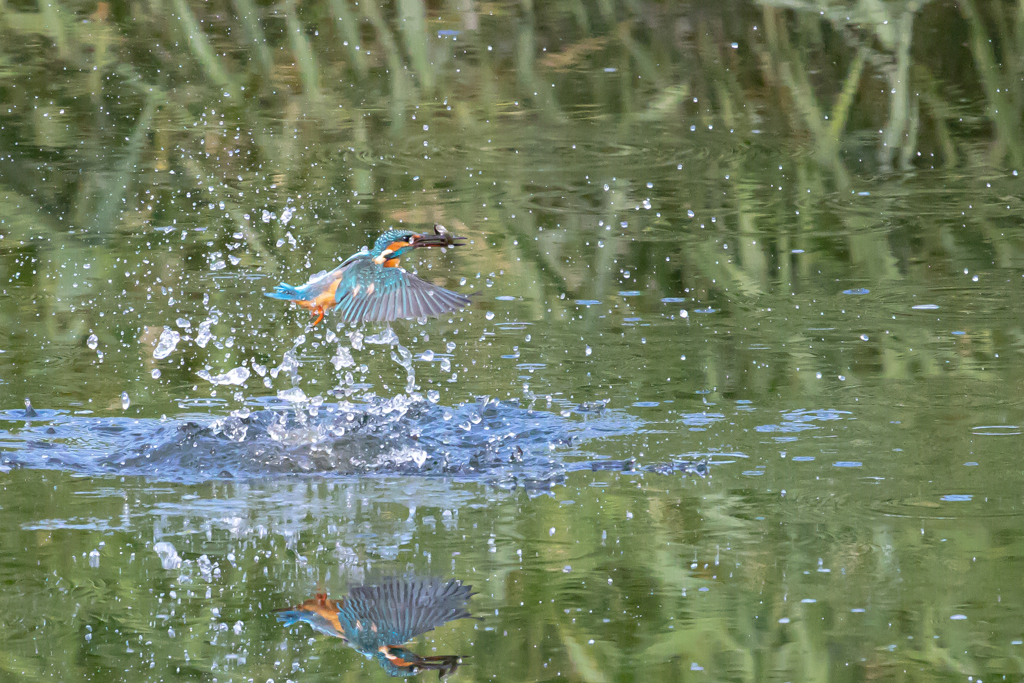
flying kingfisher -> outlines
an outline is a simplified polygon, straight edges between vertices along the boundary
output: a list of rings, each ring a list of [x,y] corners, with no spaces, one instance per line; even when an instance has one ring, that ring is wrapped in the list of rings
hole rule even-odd
[[[434,224],[432,235],[399,229],[388,230],[377,239],[372,249],[360,251],[347,258],[335,269],[315,275],[299,288],[282,282],[264,296],[293,302],[313,314],[313,327],[322,320],[326,312],[338,309],[343,323],[383,322],[403,318],[435,317],[463,308],[471,303],[467,297],[424,281],[399,267],[400,258],[418,247],[451,247],[463,245],[465,238],[452,235],[442,225]]]
[[[391,677],[409,677],[425,670],[438,670],[439,680],[454,673],[462,661],[459,655],[448,655],[422,657],[400,646],[413,638],[454,620],[470,617],[465,605],[473,594],[470,587],[454,579],[445,582],[433,577],[388,578],[378,585],[369,585],[352,588],[347,596],[340,600],[330,600],[324,592],[294,607],[276,610],[276,618],[287,627],[304,621],[316,631],[341,639],[368,658],[375,658]]]

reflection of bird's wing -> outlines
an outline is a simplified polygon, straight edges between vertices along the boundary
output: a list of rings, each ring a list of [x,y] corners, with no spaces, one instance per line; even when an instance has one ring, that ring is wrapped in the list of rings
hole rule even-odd
[[[378,585],[352,588],[340,611],[351,629],[358,621],[357,632],[348,633],[352,640],[375,640],[374,648],[380,645],[399,645],[450,621],[471,616],[466,610],[466,604],[472,595],[471,588],[454,579],[446,582],[432,578],[391,578]],[[372,635],[372,627],[378,630]]]
[[[373,263],[371,259],[360,259],[349,264],[335,293],[336,307],[344,323],[390,321],[401,318],[434,317],[463,308],[471,302],[467,297],[429,283],[396,267],[390,268]]]

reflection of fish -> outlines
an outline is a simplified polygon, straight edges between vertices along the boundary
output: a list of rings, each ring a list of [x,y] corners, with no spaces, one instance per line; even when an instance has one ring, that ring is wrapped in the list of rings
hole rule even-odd
[[[271,292],[264,292],[267,297],[294,302],[314,315],[314,326],[322,320],[326,312],[337,309],[345,323],[380,322],[398,319],[437,316],[463,308],[471,302],[466,297],[422,280],[399,267],[400,258],[417,247],[460,247],[466,238],[452,235],[442,226],[435,223],[432,234],[422,234],[407,230],[389,230],[377,239],[372,249],[355,253],[332,271],[317,275],[298,288],[282,282]]]
[[[411,676],[425,670],[437,670],[440,679],[455,672],[462,659],[457,655],[421,657],[399,646],[415,637],[454,620],[470,617],[465,606],[472,595],[471,588],[454,579],[444,582],[435,578],[388,578],[380,584],[352,588],[347,596],[340,600],[332,600],[322,593],[294,607],[276,610],[277,619],[288,626],[304,621],[318,632],[342,639],[364,655],[375,658],[390,676]]]

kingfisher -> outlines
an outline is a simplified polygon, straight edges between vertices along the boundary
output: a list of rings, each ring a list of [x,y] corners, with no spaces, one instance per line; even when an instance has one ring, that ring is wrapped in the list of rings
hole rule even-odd
[[[453,235],[442,225],[434,223],[432,235],[401,229],[389,229],[377,239],[372,249],[365,249],[350,256],[333,270],[316,274],[304,285],[295,287],[282,282],[272,291],[263,293],[268,297],[292,302],[312,313],[314,327],[322,321],[326,312],[338,310],[343,323],[386,322],[401,318],[435,317],[464,308],[470,303],[469,298],[425,281],[399,267],[401,257],[419,247],[449,247],[462,246],[466,238]]]
[[[471,617],[465,606],[472,596],[471,587],[453,578],[446,582],[434,577],[387,578],[379,584],[354,587],[341,600],[331,600],[322,592],[294,607],[276,610],[276,619],[287,627],[303,621],[320,633],[340,639],[368,658],[377,660],[388,675],[395,677],[409,677],[426,670],[438,670],[439,680],[455,673],[463,657],[456,655],[446,655],[422,657],[400,646],[410,640],[454,620]]]

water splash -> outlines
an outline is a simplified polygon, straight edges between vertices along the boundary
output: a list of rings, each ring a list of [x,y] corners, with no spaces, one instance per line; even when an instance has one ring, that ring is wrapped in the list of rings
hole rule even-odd
[[[0,467],[63,468],[89,474],[139,475],[162,481],[199,481],[229,478],[253,479],[283,474],[456,476],[487,481],[506,489],[525,486],[531,495],[547,493],[573,470],[596,470],[707,473],[704,461],[685,460],[657,463],[610,459],[601,452],[620,453],[621,445],[615,442],[645,429],[643,421],[621,410],[566,409],[567,415],[523,407],[517,402],[484,398],[461,406],[441,406],[416,393],[392,397],[328,403],[319,397],[287,403],[274,399],[262,399],[258,410],[237,410],[232,415],[202,424],[184,419],[88,418],[52,411],[28,424],[21,415],[0,416],[20,425],[17,432],[8,432],[6,452],[0,453]]]
[[[219,317],[212,315],[200,323],[195,339],[195,343],[201,348],[205,348],[208,343],[215,337],[211,331],[211,326],[219,322]]]
[[[200,378],[204,379],[214,386],[225,385],[244,385],[251,375],[250,370],[244,366],[240,366],[232,369],[225,373],[216,375],[212,375],[206,370],[201,370],[197,374]]]
[[[153,544],[153,550],[159,556],[163,569],[168,570],[173,570],[180,569],[182,564],[182,559],[173,544],[165,541],[161,541]]]
[[[167,327],[164,327],[153,353],[153,358],[157,360],[165,359],[173,353],[177,345],[181,339],[180,333]]]

